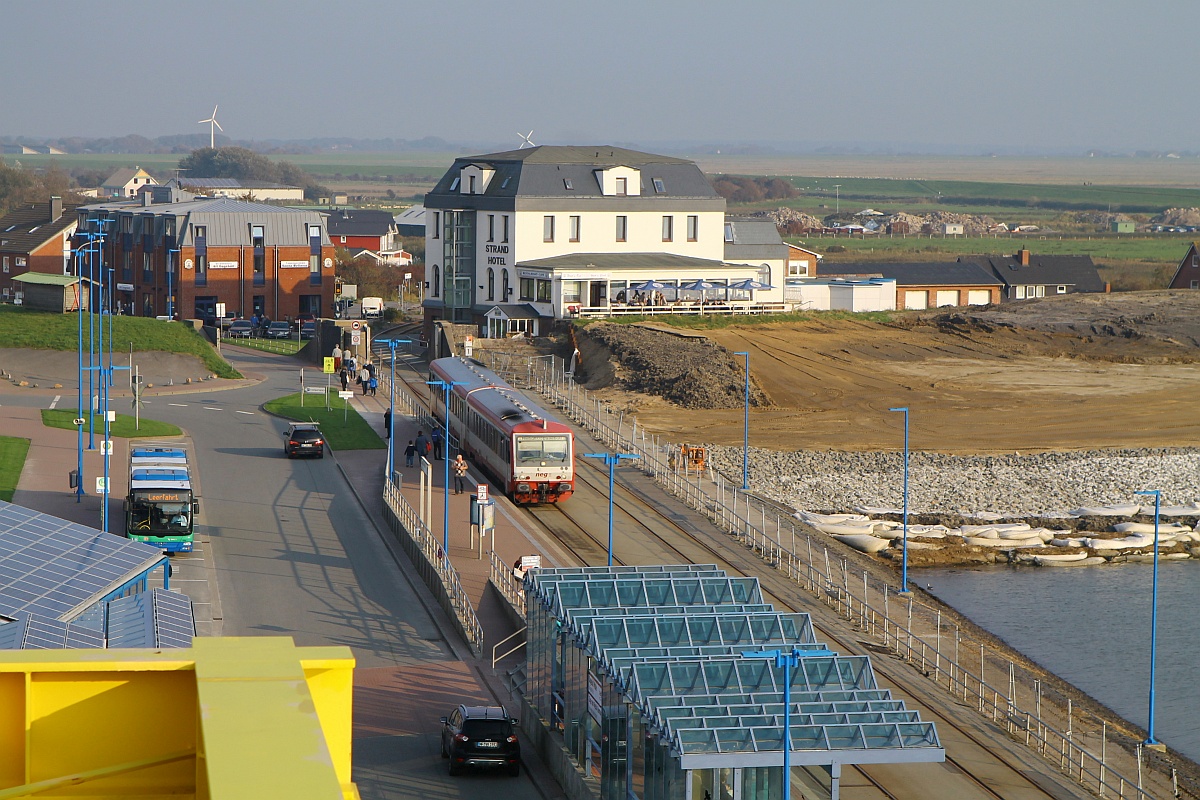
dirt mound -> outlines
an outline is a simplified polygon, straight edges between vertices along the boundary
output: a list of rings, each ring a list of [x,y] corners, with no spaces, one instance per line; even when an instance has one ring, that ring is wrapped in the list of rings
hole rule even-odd
[[[641,325],[627,325],[601,322],[590,325],[580,331],[578,338],[582,361],[580,370],[586,386],[592,390],[611,387],[658,396],[687,409],[723,409],[744,407],[744,378],[742,360],[707,337],[667,331]],[[757,406],[769,405],[769,398],[752,381],[751,404]]]
[[[1168,208],[1161,214],[1152,218],[1152,222],[1177,226],[1200,226],[1200,208]]]

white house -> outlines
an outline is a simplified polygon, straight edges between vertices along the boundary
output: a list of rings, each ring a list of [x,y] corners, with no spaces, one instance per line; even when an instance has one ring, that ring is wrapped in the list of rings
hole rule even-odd
[[[424,304],[426,324],[439,319],[480,325],[485,334],[537,328],[526,320],[502,330],[486,321],[564,318],[577,314],[602,315],[626,311],[635,298],[654,301],[660,314],[700,299],[783,306],[783,270],[788,254],[776,231],[772,243],[757,226],[725,216],[725,203],[693,161],[608,146],[538,146],[517,150],[457,159],[425,199],[427,292]],[[749,279],[774,288],[754,291],[732,290],[731,285]],[[646,281],[658,281],[663,288],[641,295],[631,288]],[[699,279],[714,285],[702,293],[680,288]],[[771,249],[767,252],[737,252],[739,246]]]

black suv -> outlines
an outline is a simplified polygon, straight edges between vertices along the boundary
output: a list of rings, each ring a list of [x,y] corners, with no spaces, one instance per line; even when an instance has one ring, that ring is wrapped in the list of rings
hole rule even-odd
[[[317,425],[312,423],[292,423],[285,434],[284,451],[288,458],[300,455],[313,455],[323,459],[325,440]]]
[[[465,767],[506,767],[510,776],[517,777],[520,771],[520,747],[515,730],[518,720],[510,717],[502,706],[475,706],[459,705],[449,717],[441,717],[441,756],[449,760],[448,771],[450,775],[457,775]]]

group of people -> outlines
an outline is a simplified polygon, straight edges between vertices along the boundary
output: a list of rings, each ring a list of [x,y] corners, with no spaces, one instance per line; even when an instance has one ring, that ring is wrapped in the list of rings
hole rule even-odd
[[[419,456],[432,455],[435,460],[443,460],[443,452],[444,438],[440,429],[434,428],[427,439],[423,430],[419,430],[416,439],[410,439],[404,451],[406,468],[415,466],[416,460]],[[454,494],[461,494],[464,490],[469,465],[465,460],[463,454],[459,453],[450,465],[454,474],[455,487]],[[385,426],[390,437],[392,420],[390,410],[385,415]]]

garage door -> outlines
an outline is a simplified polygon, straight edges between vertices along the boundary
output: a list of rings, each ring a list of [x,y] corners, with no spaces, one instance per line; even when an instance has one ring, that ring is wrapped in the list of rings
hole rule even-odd
[[[987,305],[990,301],[990,292],[986,290],[970,290],[968,293],[968,305]]]
[[[951,306],[957,306],[959,294],[958,290],[938,290],[936,293],[936,304],[938,307]]]
[[[928,295],[927,291],[921,290],[911,290],[905,292],[905,303],[904,307],[907,309],[926,309],[928,306]]]

